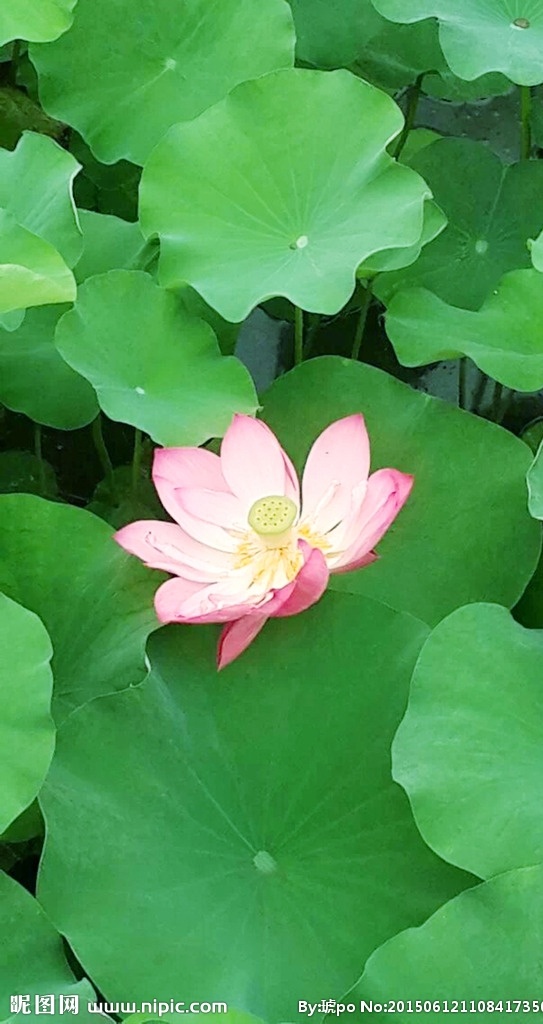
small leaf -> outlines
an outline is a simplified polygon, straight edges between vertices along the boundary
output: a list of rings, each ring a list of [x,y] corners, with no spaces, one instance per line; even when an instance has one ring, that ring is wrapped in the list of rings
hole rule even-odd
[[[55,39],[69,27],[72,21],[72,13],[77,0],[34,0],[30,3],[26,0],[9,0],[0,8],[0,45],[18,39],[45,42]]]
[[[72,430],[86,425],[94,419],[99,409],[94,390],[86,380],[72,369],[60,355],[54,343],[55,330],[59,319],[68,307],[64,304],[28,310],[22,325],[12,333],[0,329],[0,400],[10,409],[24,413],[37,422],[62,430]]]
[[[73,275],[58,252],[47,242],[19,225],[11,214],[5,210],[0,209],[0,312],[6,313],[28,307],[72,301],[76,294],[76,285]]]
[[[448,305],[429,291],[416,288],[398,292],[390,303],[386,318],[386,330],[402,365],[416,366],[464,355],[470,356],[481,370],[501,383],[515,390],[531,392],[543,387],[543,339],[541,328],[543,313],[543,275],[534,270],[518,270],[505,275],[494,293],[485,302],[478,313]]]
[[[91,279],[80,289],[75,307],[60,320],[56,333],[56,345],[66,362],[90,381],[96,391],[101,407],[111,419],[136,425],[161,445],[199,445],[214,436],[222,436],[235,412],[255,413],[258,404],[253,384],[245,367],[235,358],[222,356],[211,328],[203,321],[187,314],[176,296],[158,287],[147,274],[135,271],[113,271]]]
[[[0,150],[0,206],[8,211],[20,225],[47,242],[57,250],[69,267],[73,267],[81,255],[83,243],[73,196],[73,181],[80,168],[79,163],[69,153],[48,137],[29,132],[25,132],[14,152]]]

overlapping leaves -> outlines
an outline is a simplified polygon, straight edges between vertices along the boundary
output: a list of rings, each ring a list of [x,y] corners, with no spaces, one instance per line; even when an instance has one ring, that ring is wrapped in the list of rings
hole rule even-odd
[[[543,0],[532,0],[524,4],[507,0],[410,0],[409,5],[403,0],[372,0],[375,7],[383,16],[394,21],[409,23],[432,17],[438,18],[440,41],[445,57],[453,72],[461,78],[472,80],[488,72],[501,72],[517,84],[528,86],[540,84],[543,80]]]
[[[51,138],[26,132],[13,153],[0,148],[0,300],[0,312],[5,313],[27,307],[72,300],[75,296],[76,287],[71,269],[82,252],[82,241],[72,194],[73,179],[80,167],[72,156],[58,146]]]
[[[414,1013],[406,1011],[411,1000],[414,1012],[420,1001],[424,1008],[424,1020],[435,1022],[442,1021],[444,1002],[452,1010],[466,1002],[466,1012],[475,1014],[477,1020],[492,1022],[503,1012],[522,1012],[523,1019],[539,1021],[543,975],[540,952],[542,938],[541,925],[543,913],[543,867],[539,865],[508,872],[463,893],[440,909],[421,927],[400,933],[372,955],[358,984],[349,995],[350,1000],[374,1001],[389,1006],[391,1001],[400,1001],[399,1010],[394,1016],[405,1024],[413,1019]]]
[[[429,184],[436,202],[447,216],[447,227],[436,239],[424,247],[417,261],[406,269],[382,276],[376,283],[376,292],[387,305],[396,291],[410,287],[423,287],[451,305],[473,310],[478,310],[506,272],[530,267],[530,254],[526,240],[538,234],[543,226],[543,206],[540,201],[543,188],[543,166],[536,160],[507,166],[483,144],[466,139],[442,139],[422,149],[410,159],[410,164]],[[439,335],[446,335],[445,325]]]
[[[61,1012],[59,996],[76,997],[80,1000],[77,1016],[87,1022],[95,1019],[87,1011],[87,1000],[94,1000],[96,996],[88,980],[77,981],[66,960],[61,938],[55,931],[39,903],[19,884],[2,872],[0,876],[0,925],[2,932],[2,942],[0,946],[0,1020],[8,1024],[14,1019],[16,1013],[34,1015],[35,996],[55,996],[54,1011],[47,1013],[47,1020],[55,1024],[66,1020],[67,1011]],[[11,998],[21,996],[30,997],[26,1010],[21,1008],[13,1013],[11,1006]]]
[[[21,326],[14,330],[0,330],[0,398],[8,408],[23,412],[38,422],[64,430],[75,429],[89,423],[97,414],[99,408],[95,392],[91,385],[61,357],[54,343],[55,330],[59,320],[69,307],[65,304],[29,310]],[[75,279],[80,284],[89,276],[136,263],[145,243],[137,224],[128,223],[118,218],[85,211],[78,211],[82,234],[82,251],[74,270]]]
[[[47,501],[31,495],[8,494],[0,496],[0,529],[2,536],[2,550],[0,554],[0,583],[7,594],[41,617],[50,635],[54,649],[53,670],[55,682],[54,710],[57,721],[74,708],[95,696],[139,682],[144,674],[143,656],[146,638],[157,625],[151,599],[158,579],[129,557],[111,540],[112,530],[102,520],[81,509]]]

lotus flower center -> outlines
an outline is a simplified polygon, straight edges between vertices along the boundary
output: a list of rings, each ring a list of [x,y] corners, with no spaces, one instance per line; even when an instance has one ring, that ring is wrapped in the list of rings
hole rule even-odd
[[[264,537],[281,535],[288,531],[295,521],[297,514],[297,508],[294,502],[288,497],[271,495],[257,500],[252,506],[249,512],[248,519],[249,524],[256,533]]]
[[[513,26],[520,29],[527,29],[530,27],[530,23],[528,19],[524,18],[518,18],[513,21]]]

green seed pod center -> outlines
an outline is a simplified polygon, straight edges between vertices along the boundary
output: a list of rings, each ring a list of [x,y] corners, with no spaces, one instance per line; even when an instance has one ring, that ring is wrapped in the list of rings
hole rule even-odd
[[[256,533],[265,536],[270,536],[282,534],[292,526],[296,518],[297,510],[295,503],[289,497],[272,495],[258,500],[252,505],[248,517],[249,524]]]

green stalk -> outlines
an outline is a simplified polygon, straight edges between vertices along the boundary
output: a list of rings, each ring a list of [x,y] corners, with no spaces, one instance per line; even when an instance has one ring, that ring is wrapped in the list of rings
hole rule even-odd
[[[301,364],[303,360],[303,335],[304,331],[303,316],[303,310],[299,307],[295,305],[295,321],[294,325],[295,329],[294,342],[294,363],[296,366]]]
[[[369,280],[366,286],[357,324],[354,336],[351,356],[353,360],[358,360],[366,326],[368,313],[372,297],[372,282]]]
[[[45,464],[43,459],[42,442],[42,424],[34,423],[34,443],[35,457],[39,460],[38,473],[38,478],[39,494],[45,497],[46,489]]]
[[[489,379],[485,373],[479,369],[478,370],[479,381],[472,399],[472,410],[477,414],[481,414],[481,404]]]
[[[424,74],[420,74],[416,79],[414,83],[408,88],[408,99],[407,110],[405,116],[404,126],[392,154],[393,158],[398,159],[407,141],[409,135],[414,126],[422,89]]]
[[[490,419],[499,424],[502,418],[501,413],[501,405],[504,388],[502,384],[496,381],[494,385],[494,390],[490,412]]]
[[[146,271],[159,256],[160,249],[158,241],[155,237],[147,240],[141,248],[136,254],[129,265],[127,269]]]
[[[317,313],[309,315],[309,324],[305,332],[303,351],[303,356],[306,360],[312,351],[315,336],[320,326],[322,319],[322,315]]]
[[[92,435],[97,454],[108,486],[112,501],[117,505],[117,497],[113,465],[106,446],[103,434],[102,423],[102,414],[98,412],[98,415],[92,424]]]
[[[132,497],[136,499],[138,486],[140,478],[142,454],[142,432],[139,428],[135,428],[134,449],[132,464]]]
[[[532,103],[531,88],[528,86],[520,86],[521,110],[521,140],[520,151],[521,160],[525,160],[530,158],[532,150],[532,132],[531,123]]]
[[[20,40],[16,39],[13,42],[11,57],[11,65],[8,70],[9,76],[9,81],[11,85],[16,86],[17,82],[17,67],[20,54],[21,44]]]
[[[458,371],[458,403],[460,409],[468,409],[467,396],[467,388],[468,368],[467,357],[463,357],[459,360]]]

